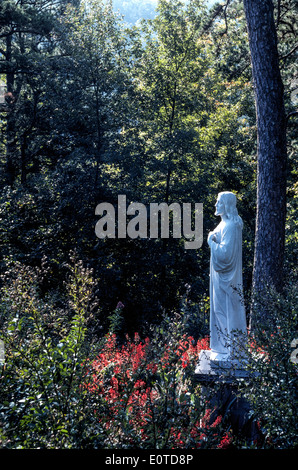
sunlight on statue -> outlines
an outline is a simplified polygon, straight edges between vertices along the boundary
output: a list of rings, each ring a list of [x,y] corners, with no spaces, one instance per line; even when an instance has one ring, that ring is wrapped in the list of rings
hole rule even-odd
[[[242,295],[243,282],[242,279],[242,232],[243,222],[237,211],[235,194],[231,192],[220,192],[217,199],[215,215],[221,217],[221,221],[217,227],[208,235],[208,243],[211,252],[210,267],[210,347],[211,349],[210,360],[223,361],[234,359],[240,355],[239,350],[247,331],[245,311]]]

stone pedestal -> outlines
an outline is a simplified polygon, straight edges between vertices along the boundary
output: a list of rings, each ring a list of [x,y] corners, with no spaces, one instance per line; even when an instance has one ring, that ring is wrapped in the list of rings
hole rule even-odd
[[[231,426],[234,432],[237,436],[250,442],[263,439],[255,421],[252,416],[252,408],[249,402],[243,397],[239,391],[239,382],[247,379],[250,374],[245,368],[245,363],[238,360],[213,360],[213,353],[209,350],[205,350],[200,352],[199,361],[195,370],[195,378],[201,385],[201,394],[202,400],[208,400],[212,412],[210,425],[220,414],[224,422]]]
[[[215,357],[213,352],[209,350],[202,350],[199,356],[199,361],[197,366],[195,370],[195,376],[202,382],[204,381],[208,383],[212,382],[213,380],[220,381],[228,382],[247,377],[249,376],[249,372],[245,368],[245,361],[241,361],[236,359],[232,360],[228,359],[219,359]]]

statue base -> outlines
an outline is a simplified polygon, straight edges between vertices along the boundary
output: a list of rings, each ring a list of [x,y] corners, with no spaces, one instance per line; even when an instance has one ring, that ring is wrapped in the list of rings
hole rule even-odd
[[[201,397],[203,402],[208,401],[211,409],[213,409],[210,425],[220,415],[227,424],[232,428],[234,433],[248,442],[262,441],[263,437],[253,416],[251,405],[242,395],[238,388],[241,382],[252,375],[246,368],[245,360],[232,359],[227,356],[219,355],[210,350],[204,350],[200,353],[198,363],[195,372],[195,378],[201,385]]]
[[[206,381],[216,381],[220,380],[229,382],[235,379],[239,379],[249,377],[249,373],[246,369],[244,360],[234,359],[228,357],[228,355],[222,355],[210,350],[204,350],[200,352],[199,359],[197,366],[195,370],[195,375],[197,379],[201,382]]]

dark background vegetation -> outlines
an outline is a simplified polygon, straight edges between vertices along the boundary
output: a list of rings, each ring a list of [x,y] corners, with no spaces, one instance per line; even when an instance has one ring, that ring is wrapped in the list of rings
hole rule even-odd
[[[0,6],[1,54],[0,69],[7,93],[1,108],[1,271],[6,271],[8,260],[17,260],[32,266],[40,265],[42,258],[47,257],[51,273],[44,288],[63,292],[64,264],[68,259],[70,250],[76,250],[78,257],[92,267],[99,282],[98,295],[100,302],[99,323],[105,327],[107,318],[120,300],[124,305],[125,328],[141,331],[150,322],[158,321],[162,312],[178,309],[187,287],[191,287],[190,298],[196,305],[208,298],[209,253],[205,236],[218,222],[214,216],[214,205],[218,191],[231,190],[237,194],[239,212],[244,221],[244,242],[243,246],[245,295],[250,296],[256,203],[256,123],[247,34],[242,4],[236,1],[216,17],[217,5],[207,10],[200,1],[192,1],[188,7],[178,1],[160,2],[157,13],[150,2],[114,2],[114,9],[107,3],[95,1],[87,12],[78,2],[52,1],[5,1]],[[127,200],[148,204],[152,202],[202,202],[204,206],[204,244],[198,251],[184,250],[183,240],[98,240],[95,235],[95,206],[101,202],[117,203],[117,194],[126,194]],[[287,111],[292,112],[295,103],[291,97],[295,74],[293,55],[286,56],[294,41],[293,4],[289,1],[280,4],[279,38]],[[288,273],[294,265],[297,235],[294,227],[297,196],[294,159],[297,137],[291,120],[288,135],[289,157],[288,178],[287,263]],[[125,15],[125,23],[115,11]]]

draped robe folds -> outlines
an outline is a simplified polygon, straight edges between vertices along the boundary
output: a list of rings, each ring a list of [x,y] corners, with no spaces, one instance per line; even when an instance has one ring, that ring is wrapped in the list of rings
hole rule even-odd
[[[245,310],[242,297],[242,227],[231,220],[227,220],[220,223],[212,233],[216,237],[216,241],[211,241],[210,246],[211,250],[210,269],[210,347],[215,356],[222,357],[231,357],[233,354],[233,348],[231,345],[231,338],[235,340],[238,333],[246,335],[246,323]]]

